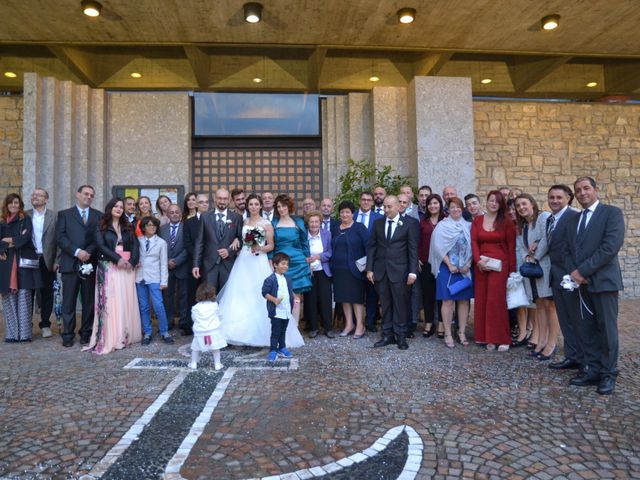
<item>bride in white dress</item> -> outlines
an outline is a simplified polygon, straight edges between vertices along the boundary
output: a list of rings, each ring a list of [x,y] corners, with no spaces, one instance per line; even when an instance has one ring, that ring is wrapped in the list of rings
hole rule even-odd
[[[229,345],[270,346],[271,322],[267,313],[266,302],[261,293],[264,280],[273,273],[266,254],[274,249],[274,232],[271,223],[263,219],[260,214],[262,203],[260,196],[253,194],[247,197],[247,209],[250,215],[245,221],[242,232],[243,240],[249,231],[256,228],[262,235],[262,239],[252,247],[243,245],[225,285],[218,294],[218,302],[222,320],[222,332]],[[287,328],[285,341],[288,348],[296,348],[305,344],[296,322],[290,321]]]

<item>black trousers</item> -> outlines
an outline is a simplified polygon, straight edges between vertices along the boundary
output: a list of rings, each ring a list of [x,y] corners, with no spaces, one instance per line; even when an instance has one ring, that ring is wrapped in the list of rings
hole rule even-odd
[[[318,331],[318,311],[325,333],[330,331],[332,326],[332,318],[331,305],[332,301],[331,280],[323,270],[312,272],[312,289],[308,292],[304,293],[304,318],[311,331]]]
[[[204,277],[210,285],[214,286],[216,293],[220,291],[227,281],[229,277],[230,272],[225,265],[218,264],[208,271]]]
[[[425,323],[431,323],[434,330],[437,327],[436,322],[441,319],[441,301],[436,301],[436,280],[431,271],[431,265],[428,263],[423,266],[422,271],[418,278],[420,279],[422,298],[422,302],[425,319]],[[436,304],[437,306],[437,316],[436,313]]]
[[[379,300],[378,295],[376,289],[374,285],[367,281],[365,289],[366,295],[366,315],[365,319],[366,327],[370,329],[375,329],[378,312],[378,304]]]
[[[271,326],[270,349],[272,351],[276,351],[283,348],[286,348],[286,344],[285,339],[286,335],[286,331],[289,321],[288,319],[282,319],[274,317],[271,317]]]
[[[52,313],[53,309],[54,294],[53,289],[53,284],[56,279],[56,272],[50,271],[46,265],[43,257],[41,255],[39,262],[40,272],[42,280],[43,286],[39,291],[40,304],[40,310],[41,320],[39,324],[40,329],[45,328],[50,328],[51,326],[50,317]]]
[[[566,359],[572,360],[584,366],[584,356],[582,347],[579,340],[578,331],[580,323],[580,300],[577,291],[571,292],[558,287],[552,286],[553,297],[560,327],[564,338],[564,355]]]
[[[173,325],[174,321],[175,305],[176,294],[177,294],[178,302],[179,327],[182,329],[191,329],[188,301],[189,278],[180,279],[170,272],[169,275],[167,288],[163,292],[163,299],[169,325]]]
[[[386,273],[382,279],[376,281],[375,284],[381,304],[382,316],[382,337],[394,336],[405,338],[407,331],[407,308],[409,301],[410,288],[405,281],[401,282],[390,282]]]
[[[582,302],[580,308],[581,318],[579,332],[580,343],[583,347],[585,362],[589,372],[596,372],[602,377],[614,377],[618,375],[617,364],[619,350],[618,345],[618,331],[617,327],[618,305],[618,291],[597,293],[589,292],[583,284],[580,288]]]
[[[63,331],[62,336],[63,340],[73,340],[75,336],[76,318],[76,305],[79,291],[82,297],[82,318],[79,332],[80,338],[88,340],[91,336],[94,318],[95,288],[96,279],[95,272],[85,280],[82,280],[75,272],[62,274],[63,290],[63,301],[62,305],[63,325]]]

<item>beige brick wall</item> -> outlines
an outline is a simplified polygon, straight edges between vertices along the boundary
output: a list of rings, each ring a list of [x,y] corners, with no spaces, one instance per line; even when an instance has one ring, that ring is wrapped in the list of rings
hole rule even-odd
[[[4,97],[0,96],[0,203],[8,193],[15,192],[21,193],[22,177],[23,145],[23,102],[22,97]]]
[[[625,297],[640,297],[640,276],[638,272],[638,252],[640,241],[640,109],[639,105],[619,105],[529,102],[499,102],[475,101],[474,106],[474,123],[477,191],[483,195],[497,185],[515,186],[532,195],[543,204],[549,186],[555,183],[571,184],[580,175],[592,175],[600,186],[602,200],[624,209],[626,222],[626,237],[620,256],[625,284]]]

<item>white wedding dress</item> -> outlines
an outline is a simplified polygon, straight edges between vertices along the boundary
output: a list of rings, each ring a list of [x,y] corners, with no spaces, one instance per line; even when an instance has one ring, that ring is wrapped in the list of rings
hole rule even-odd
[[[267,255],[263,253],[256,255],[252,253],[250,247],[243,246],[235,261],[228,280],[218,295],[219,310],[222,318],[222,332],[224,337],[229,344],[261,347],[270,346],[271,322],[267,314],[266,300],[262,297],[262,286],[265,279],[273,273],[268,261]],[[287,348],[296,348],[304,345],[304,341],[295,321],[290,321],[287,328],[285,341]],[[246,225],[246,220],[242,231],[243,239],[247,231],[255,227]],[[263,220],[257,227],[263,229],[268,222]],[[266,230],[262,237],[266,239]]]

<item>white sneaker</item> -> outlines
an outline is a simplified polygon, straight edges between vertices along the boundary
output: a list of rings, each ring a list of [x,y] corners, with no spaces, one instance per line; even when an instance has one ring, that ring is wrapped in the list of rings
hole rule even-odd
[[[214,369],[217,371],[221,370],[224,366],[224,365],[220,363],[217,363],[214,365]]]
[[[497,348],[498,352],[505,352],[509,351],[510,346],[507,344],[502,344]]]
[[[53,336],[52,332],[50,328],[45,327],[41,329],[41,332],[42,338],[48,338]]]
[[[193,362],[189,362],[188,367],[189,368],[194,370],[197,369],[197,362],[195,362],[191,361]]]

